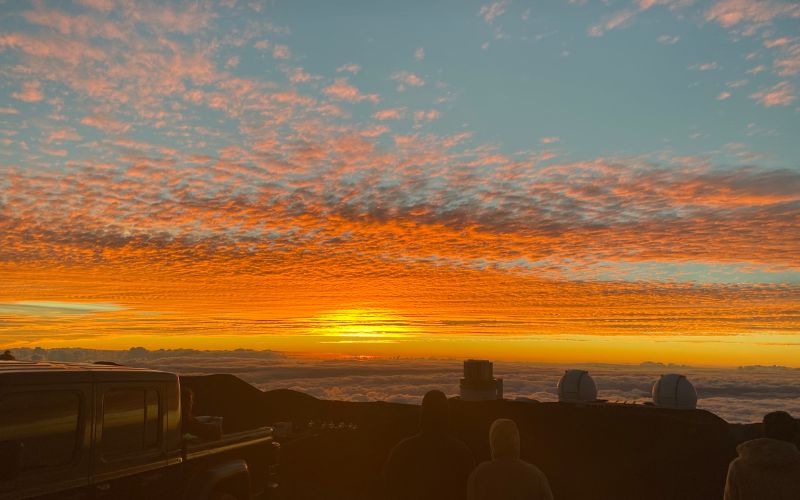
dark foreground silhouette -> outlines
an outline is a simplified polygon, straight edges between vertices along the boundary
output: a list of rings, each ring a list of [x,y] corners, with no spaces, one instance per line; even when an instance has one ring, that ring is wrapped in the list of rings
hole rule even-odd
[[[546,477],[537,467],[520,459],[520,449],[521,439],[516,423],[509,419],[497,419],[492,423],[489,433],[489,440],[491,448],[491,460],[482,463],[471,473],[468,483],[467,500],[553,500],[553,496]]]
[[[463,500],[466,496],[467,480],[475,464],[472,454],[468,447],[449,433],[449,410],[447,397],[441,391],[431,391],[424,396],[421,408],[420,431],[412,437],[402,440],[391,451],[383,472],[381,496],[389,500]]]
[[[800,499],[800,452],[794,441],[797,436],[797,423],[787,412],[773,412],[765,416],[763,423],[763,433],[765,437],[746,441],[737,447],[738,457],[729,466],[725,492],[725,500],[748,500],[752,499],[793,500]]]
[[[508,401],[470,402],[454,399],[449,402],[451,435],[468,445],[477,463],[491,459],[488,436],[490,425],[498,418],[510,418],[518,424],[521,440],[521,459],[537,466],[547,477],[555,499],[719,499],[723,497],[728,465],[736,456],[736,444],[760,435],[760,425],[732,426],[714,414],[701,410],[674,410],[634,405],[614,405],[582,406],[559,403],[539,403]],[[227,432],[280,421],[293,422],[301,435],[283,442],[281,460],[281,489],[285,499],[378,499],[382,491],[381,475],[391,450],[397,443],[419,432],[420,406],[381,402],[353,402],[327,401],[289,390],[261,391],[230,374],[183,378],[196,392],[196,414],[223,415]],[[323,430],[307,430],[311,421],[314,429],[327,428]]]

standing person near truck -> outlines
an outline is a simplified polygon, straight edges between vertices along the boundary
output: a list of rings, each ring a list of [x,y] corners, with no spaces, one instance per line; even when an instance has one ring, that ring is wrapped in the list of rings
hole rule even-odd
[[[393,448],[385,465],[383,474],[385,498],[392,500],[462,500],[466,498],[466,484],[470,473],[474,466],[474,458],[468,447],[462,442],[449,434],[449,403],[443,392],[434,390],[429,392],[424,396],[421,409],[420,432],[400,442]]]
[[[470,476],[468,484],[468,500],[553,500],[553,496],[546,477],[537,467],[520,459],[520,435],[516,423],[509,419],[496,419],[490,427],[489,438],[491,450],[491,460],[478,465]]]
[[[786,412],[778,411],[767,414],[763,420],[763,430],[765,437],[744,442],[737,447],[738,456],[729,466],[724,496],[725,500],[795,500],[800,499],[800,452],[796,446],[797,430],[797,422]]]
[[[201,422],[193,415],[194,397],[194,393],[190,388],[182,386],[181,391],[182,434],[189,434],[205,440],[216,440],[221,438],[221,430],[219,426]]]

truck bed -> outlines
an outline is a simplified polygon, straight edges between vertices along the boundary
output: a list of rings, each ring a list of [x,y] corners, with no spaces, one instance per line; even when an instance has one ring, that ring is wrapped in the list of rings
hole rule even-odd
[[[268,443],[272,441],[273,427],[261,427],[261,428],[225,434],[219,440],[203,441],[194,441],[185,443],[184,460],[192,460],[208,456],[235,450],[249,446],[255,446],[259,444]]]

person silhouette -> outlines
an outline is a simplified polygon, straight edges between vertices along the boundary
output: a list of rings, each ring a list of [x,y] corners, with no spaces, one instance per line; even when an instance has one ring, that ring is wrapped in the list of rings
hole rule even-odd
[[[194,404],[194,393],[189,387],[181,386],[181,393],[182,432],[185,435],[195,436],[205,440],[217,440],[221,438],[221,430],[219,426],[207,423],[200,422],[193,414]]]
[[[800,452],[796,445],[797,423],[787,412],[777,411],[765,415],[763,422],[763,432],[765,437],[744,442],[737,447],[738,457],[729,464],[724,496],[724,500],[748,500],[752,499],[787,500],[800,500]]]
[[[492,460],[484,462],[477,466],[470,476],[468,483],[468,500],[491,500],[495,499],[512,500],[552,500],[553,496],[546,476],[535,466],[520,459],[520,435],[516,423],[509,419],[497,419],[492,423],[489,433]]]
[[[5,350],[5,352],[4,353],[0,355],[0,361],[13,361],[16,359],[10,350]]]
[[[466,497],[466,485],[468,477],[474,466],[474,458],[468,447],[462,442],[449,434],[449,404],[446,396],[441,391],[433,390],[425,394],[421,405],[420,431],[415,435],[399,442],[392,450],[384,467],[383,476],[385,498],[393,500],[461,500]]]

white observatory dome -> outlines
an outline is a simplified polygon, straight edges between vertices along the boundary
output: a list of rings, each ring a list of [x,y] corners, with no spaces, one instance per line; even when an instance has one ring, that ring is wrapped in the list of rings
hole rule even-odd
[[[678,374],[664,374],[655,383],[652,390],[653,401],[655,405],[663,407],[683,409],[695,409],[697,404],[697,394],[693,385],[685,376]]]
[[[565,371],[558,384],[558,393],[559,401],[564,402],[590,402],[597,400],[597,388],[593,379],[587,371],[574,369]]]

